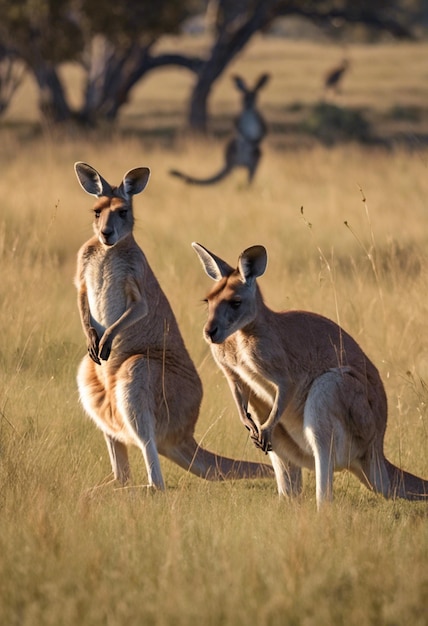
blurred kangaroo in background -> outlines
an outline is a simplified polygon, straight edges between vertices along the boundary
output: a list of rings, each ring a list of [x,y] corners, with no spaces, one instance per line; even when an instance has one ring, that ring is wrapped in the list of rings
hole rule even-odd
[[[340,92],[340,88],[345,74],[348,70],[350,66],[350,61],[346,58],[344,58],[341,63],[328,71],[325,76],[324,81],[324,92],[333,91],[337,94]]]
[[[215,183],[223,179],[230,174],[235,167],[243,167],[248,169],[248,183],[252,182],[258,166],[261,155],[260,144],[267,132],[266,125],[263,118],[255,106],[259,90],[267,83],[270,74],[262,74],[256,83],[253,89],[250,89],[242,78],[238,76],[234,77],[234,81],[239,91],[243,93],[242,104],[242,111],[235,121],[235,135],[226,146],[224,167],[217,173],[211,177],[203,179],[195,178],[176,170],[171,170],[170,174],[180,178],[189,184],[206,185]]]
[[[119,186],[111,186],[92,166],[79,162],[74,165],[77,177],[84,190],[97,198],[93,211],[94,236],[82,246],[79,252],[75,282],[78,290],[78,304],[83,328],[87,341],[88,353],[81,362],[78,373],[78,386],[83,407],[104,434],[115,479],[124,485],[130,477],[127,447],[134,444],[142,451],[147,469],[149,486],[164,490],[164,485],[158,452],[198,476],[211,480],[272,475],[271,467],[262,464],[237,461],[214,454],[198,446],[193,435],[202,397],[201,381],[185,346],[170,305],[133,235],[134,218],[131,198],[146,188],[150,173],[148,168],[140,167],[128,171]]]
[[[208,320],[204,328],[204,335],[211,348],[215,360],[226,375],[237,405],[241,420],[249,430],[256,446],[268,453],[273,465],[280,494],[298,494],[301,489],[301,466],[315,470],[317,507],[333,496],[333,470],[349,469],[368,487],[388,498],[402,497],[411,500],[427,499],[428,481],[397,468],[385,458],[383,444],[387,421],[387,400],[383,384],[378,371],[353,338],[332,321],[315,313],[300,311],[274,312],[265,305],[256,279],[264,273],[267,263],[267,254],[264,246],[253,246],[243,251],[235,269],[200,245],[192,243],[206,272],[217,284],[207,296]]]

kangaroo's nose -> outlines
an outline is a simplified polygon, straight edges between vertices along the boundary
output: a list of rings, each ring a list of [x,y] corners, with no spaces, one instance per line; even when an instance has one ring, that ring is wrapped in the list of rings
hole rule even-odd
[[[212,342],[215,343],[216,339],[215,339],[218,333],[218,327],[216,326],[212,327],[210,327],[205,329],[205,334],[207,339]]]
[[[114,229],[108,226],[105,226],[101,231],[101,236],[103,241],[106,245],[110,245],[115,242],[114,241]]]

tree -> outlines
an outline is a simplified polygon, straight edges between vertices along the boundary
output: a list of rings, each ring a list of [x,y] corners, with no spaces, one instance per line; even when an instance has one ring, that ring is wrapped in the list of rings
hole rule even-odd
[[[182,21],[188,14],[190,3],[183,0],[157,0],[154,4],[153,0],[123,0],[115,5],[113,12],[109,11],[100,12],[99,0],[86,0],[81,7],[82,15],[81,24],[86,44],[82,59],[87,75],[83,107],[80,112],[80,118],[87,123],[94,124],[96,119],[114,120],[120,108],[128,99],[130,92],[136,83],[148,72],[163,65],[178,64],[193,70],[199,66],[200,60],[178,55],[168,55],[152,56],[152,50],[159,37],[164,33],[176,31]]]
[[[194,72],[196,77],[190,100],[188,122],[191,129],[200,132],[206,132],[209,96],[216,81],[229,64],[244,48],[255,33],[267,29],[278,16],[298,15],[321,25],[327,25],[339,20],[346,23],[362,23],[371,28],[387,30],[397,37],[411,36],[411,30],[406,23],[406,16],[411,14],[407,0],[277,0],[209,0],[208,5],[213,16],[213,40],[208,56],[204,58],[175,54],[153,55],[155,42],[165,33],[177,31],[183,19],[201,8],[202,0],[125,0],[117,3],[101,3],[97,0],[0,0],[0,41],[10,53],[23,60],[39,86],[39,106],[44,119],[53,123],[63,122],[73,118],[84,124],[94,125],[101,120],[114,120],[133,88],[148,72],[165,65],[178,65]],[[86,78],[82,104],[76,112],[71,109],[58,69],[60,63],[71,60],[80,62],[85,70]],[[415,6],[424,0],[411,0]]]
[[[0,10],[2,17],[0,24],[0,40],[17,56],[22,59],[34,77],[39,88],[39,107],[44,119],[52,123],[64,122],[73,119],[92,126],[100,119],[114,120],[120,108],[127,100],[130,90],[147,72],[162,65],[176,63],[194,70],[199,66],[200,60],[176,55],[162,55],[153,59],[150,52],[160,34],[176,30],[182,20],[188,13],[192,0],[158,0],[154,3],[150,0],[123,0],[119,3],[101,3],[97,0],[0,0]],[[73,111],[68,102],[64,85],[58,71],[59,64],[65,61],[78,61],[84,67],[86,74],[83,102],[79,110]]]
[[[340,20],[346,23],[359,23],[378,30],[386,30],[397,37],[412,37],[411,30],[406,24],[404,11],[400,11],[400,3],[381,0],[374,2],[370,0],[210,0],[210,12],[214,17],[214,40],[209,56],[198,72],[197,79],[191,97],[188,121],[190,128],[197,132],[206,132],[208,114],[207,110],[208,98],[215,82],[227,66],[246,45],[255,33],[267,29],[275,19],[281,16],[297,15],[324,26],[329,25]]]
[[[0,115],[2,115],[6,110],[12,98],[22,81],[24,73],[24,69],[15,55],[0,45]]]
[[[57,69],[58,64],[74,57],[83,44],[79,28],[70,9],[70,0],[0,0],[0,10],[2,17],[0,24],[0,38],[4,46],[14,55],[22,60],[33,75],[39,88],[39,106],[43,115],[55,122],[67,120],[71,114]]]
[[[189,127],[195,132],[206,132],[207,125],[209,96],[215,83],[229,64],[245,47],[255,33],[267,29],[278,16],[297,15],[324,26],[340,21],[347,23],[361,23],[372,29],[390,31],[395,37],[411,37],[411,29],[405,24],[404,14],[400,9],[400,1],[379,0],[375,3],[370,0],[209,0],[207,7],[213,21],[213,43],[206,59],[174,54],[152,56],[153,46],[161,34],[176,30],[184,17],[199,7],[190,3],[163,1],[155,5],[149,0],[149,9],[145,3],[128,0],[118,9],[113,22],[100,20],[98,0],[89,0],[85,5],[85,10],[91,26],[85,40],[89,42],[86,47],[89,60],[87,67],[87,86],[82,118],[90,123],[95,116],[110,120],[115,119],[121,106],[126,102],[133,87],[147,72],[164,65],[175,65],[187,68],[197,74],[190,100],[188,120]],[[140,15],[134,12],[136,5],[140,6]],[[96,11],[90,8],[93,3]]]

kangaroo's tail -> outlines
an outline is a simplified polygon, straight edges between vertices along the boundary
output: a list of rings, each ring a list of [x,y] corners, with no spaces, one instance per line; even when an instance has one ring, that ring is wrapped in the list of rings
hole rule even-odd
[[[237,460],[219,455],[209,451],[199,446],[194,438],[190,438],[176,446],[161,452],[168,458],[184,469],[203,479],[214,481],[255,478],[270,478],[275,476],[272,467],[267,464]]]
[[[428,481],[420,477],[416,476],[397,467],[385,459],[385,463],[390,482],[389,497],[397,497],[409,500],[424,500],[428,502]]]
[[[170,175],[177,177],[181,179],[188,184],[199,185],[207,185],[214,184],[225,178],[228,174],[229,175],[233,168],[227,163],[220,171],[211,177],[203,179],[199,179],[185,174],[179,171],[174,169],[169,171]]]

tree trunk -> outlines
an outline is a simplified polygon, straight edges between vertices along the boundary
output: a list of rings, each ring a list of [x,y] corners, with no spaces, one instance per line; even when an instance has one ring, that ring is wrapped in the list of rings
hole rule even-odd
[[[207,131],[208,115],[208,101],[211,90],[218,74],[215,70],[219,67],[214,64],[207,62],[196,82],[191,95],[190,106],[188,121],[189,126],[192,132],[204,135]]]
[[[222,9],[221,18],[217,20],[217,37],[209,58],[203,65],[198,74],[198,78],[193,89],[191,96],[188,119],[188,125],[193,132],[202,133],[207,132],[208,109],[208,99],[214,83],[233,59],[245,46],[254,34],[268,24],[272,17],[271,10],[272,0],[260,0],[249,7],[249,3],[244,1],[239,3],[235,0],[224,0],[219,3],[219,8]]]
[[[22,63],[17,58],[15,54],[0,45],[0,116],[4,114],[8,107],[16,91],[19,87],[22,81],[25,71]]]
[[[133,42],[126,48],[119,50],[102,35],[98,35],[92,39],[85,65],[87,69],[87,79],[84,99],[84,103],[79,113],[79,118],[86,124],[94,125],[99,121],[115,121],[121,108],[129,99],[129,95],[132,89],[148,72],[160,67],[170,65],[180,66],[195,72],[202,66],[202,59],[178,54],[163,54],[156,56],[151,56],[150,52],[155,42],[154,40],[144,44]]]
[[[39,89],[39,108],[43,118],[46,122],[54,124],[67,121],[71,119],[72,113],[66,99],[63,86],[57,72],[55,64],[40,59],[37,63],[32,62],[28,64],[33,73]]]

